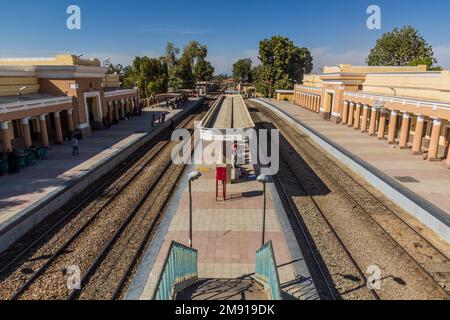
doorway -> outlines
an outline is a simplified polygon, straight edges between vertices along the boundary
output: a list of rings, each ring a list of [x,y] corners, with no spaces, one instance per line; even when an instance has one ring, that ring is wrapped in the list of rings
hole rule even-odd
[[[87,121],[86,122],[92,130],[101,130],[103,127],[103,115],[100,100],[100,96],[98,92],[92,93],[85,93],[85,105],[86,117]]]
[[[450,126],[447,126],[445,132],[445,144],[444,159],[447,159],[450,149]]]

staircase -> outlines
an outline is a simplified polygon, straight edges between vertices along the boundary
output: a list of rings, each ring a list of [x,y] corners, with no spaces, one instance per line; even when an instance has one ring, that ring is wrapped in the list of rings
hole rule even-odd
[[[240,279],[210,279],[200,280],[195,284],[178,293],[175,299],[185,301],[192,300],[196,301],[203,300],[217,300],[224,301],[229,300],[234,301],[257,300],[269,300],[269,297],[267,293],[261,285],[251,278],[244,278]]]
[[[241,300],[282,300],[282,295],[272,242],[270,241],[259,250],[256,254],[256,268],[255,279],[248,276],[235,279],[208,279],[198,280],[198,251],[175,242],[172,242],[164,267],[159,279],[157,288],[152,299],[157,300]]]

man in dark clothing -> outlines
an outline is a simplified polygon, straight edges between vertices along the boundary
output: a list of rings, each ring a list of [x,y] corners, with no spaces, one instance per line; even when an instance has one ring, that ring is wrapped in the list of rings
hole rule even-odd
[[[73,136],[72,137],[71,143],[72,141],[73,156],[78,155],[79,155],[79,153],[78,140],[76,136],[75,135]]]

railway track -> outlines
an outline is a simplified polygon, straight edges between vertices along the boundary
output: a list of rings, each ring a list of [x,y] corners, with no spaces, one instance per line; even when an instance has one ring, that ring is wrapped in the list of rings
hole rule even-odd
[[[149,145],[135,156],[136,162],[130,166],[124,168],[105,183],[99,186],[86,201],[73,209],[30,245],[2,268],[0,298],[7,299],[115,299],[119,298],[140,258],[158,224],[164,209],[185,167],[172,165],[171,153],[174,143],[170,142],[170,132],[164,135],[157,137],[157,142]],[[79,271],[81,287],[74,290],[68,290],[67,281],[69,276],[64,271],[69,269]],[[193,128],[193,122],[201,118],[205,112],[201,111],[184,120],[178,127]]]
[[[252,117],[266,128],[279,128],[282,135],[280,146],[281,160],[281,169],[276,181],[298,222],[299,228],[305,231],[304,237],[309,240],[309,251],[320,256],[312,259],[325,270],[319,274],[326,286],[335,291],[334,298],[355,299],[367,299],[370,292],[371,298],[390,299],[449,299],[448,286],[450,275],[450,267],[448,256],[435,247],[402,219],[400,209],[394,208],[389,202],[353,177],[351,171],[338,163],[296,130],[276,115],[254,103],[248,103],[253,110]],[[373,266],[380,268],[382,276],[382,285],[380,290],[367,290],[366,285],[368,268]],[[328,296],[333,297],[333,293],[329,292]]]

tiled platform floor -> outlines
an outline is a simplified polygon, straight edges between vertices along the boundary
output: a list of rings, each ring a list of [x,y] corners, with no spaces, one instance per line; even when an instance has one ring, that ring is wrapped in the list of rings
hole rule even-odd
[[[224,202],[215,202],[215,173],[213,169],[201,168],[203,175],[199,180],[193,183],[193,247],[199,251],[199,279],[235,279],[255,273],[256,253],[262,244],[262,218],[263,200],[262,185],[257,182],[255,172],[248,167],[248,177],[242,182],[228,186],[228,200]],[[188,188],[185,189],[176,212],[152,270],[148,276],[147,282],[141,300],[151,299],[171,243],[173,240],[188,246],[189,242],[189,207]],[[272,195],[269,191],[267,204],[266,241],[272,240],[279,270],[281,285],[289,283],[296,279],[288,247],[272,200]],[[299,297],[303,292],[297,292]]]
[[[20,212],[57,190],[63,188],[72,179],[86,174],[92,166],[119,152],[135,142],[152,130],[150,120],[153,112],[168,111],[164,109],[148,108],[143,113],[142,117],[133,117],[129,120],[121,121],[109,130],[97,131],[91,136],[79,141],[80,156],[72,156],[71,144],[67,142],[63,145],[52,145],[49,154],[49,159],[44,161],[38,161],[36,166],[26,168],[17,174],[0,177],[0,226],[4,226]],[[198,101],[195,99],[186,104],[183,108],[190,108]],[[182,110],[171,110],[166,121]]]
[[[302,121],[309,126],[330,139],[358,157],[372,165],[404,186],[435,205],[450,215],[450,170],[442,163],[425,161],[419,156],[413,156],[410,150],[402,150],[367,134],[355,130],[344,125],[339,125],[329,121],[325,121],[317,114],[297,106],[290,102],[279,101],[272,99],[267,99],[268,102],[281,108],[292,116]],[[404,183],[398,180],[397,177],[411,177],[418,181],[413,183]]]

